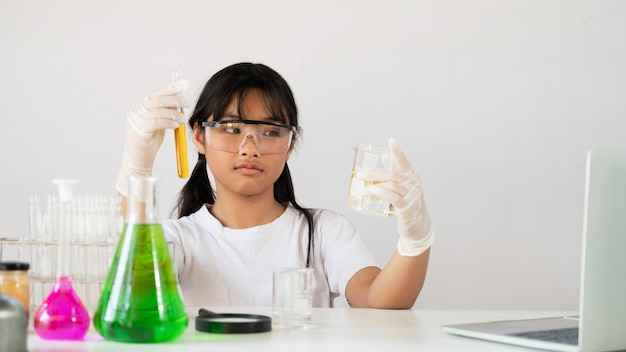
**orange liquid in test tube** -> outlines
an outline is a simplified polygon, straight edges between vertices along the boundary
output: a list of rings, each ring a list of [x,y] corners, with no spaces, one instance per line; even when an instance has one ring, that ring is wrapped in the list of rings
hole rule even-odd
[[[180,178],[187,178],[189,173],[188,168],[188,161],[186,141],[186,132],[184,124],[180,124],[179,127],[174,130],[174,135],[176,155],[176,160],[178,176]],[[172,85],[179,81],[179,70],[171,70],[171,75]],[[185,114],[181,107],[179,110],[181,114]]]
[[[176,159],[178,175],[179,178],[187,178],[189,173],[188,168],[188,162],[186,141],[185,130],[185,125],[180,123],[179,127],[174,130],[174,134],[176,149]]]

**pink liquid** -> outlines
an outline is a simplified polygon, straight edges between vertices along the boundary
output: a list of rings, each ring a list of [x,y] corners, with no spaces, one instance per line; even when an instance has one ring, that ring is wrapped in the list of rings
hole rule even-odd
[[[34,328],[39,337],[49,340],[82,340],[85,336],[89,328],[90,318],[88,312],[74,290],[69,276],[59,276],[51,292],[38,310],[34,318]]]

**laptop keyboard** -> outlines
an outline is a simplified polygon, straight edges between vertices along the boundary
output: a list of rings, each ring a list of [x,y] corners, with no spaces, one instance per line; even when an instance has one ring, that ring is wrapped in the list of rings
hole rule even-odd
[[[512,336],[525,338],[544,341],[562,343],[570,345],[578,345],[578,327],[574,327],[570,328],[548,330],[534,331],[506,334]]]

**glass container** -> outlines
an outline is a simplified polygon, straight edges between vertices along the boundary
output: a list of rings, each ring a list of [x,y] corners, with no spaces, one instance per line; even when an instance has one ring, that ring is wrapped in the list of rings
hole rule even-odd
[[[41,338],[49,340],[83,340],[89,329],[90,319],[88,311],[73,288],[71,273],[71,263],[72,255],[70,251],[70,245],[75,217],[72,199],[72,186],[77,181],[57,179],[52,182],[59,186],[59,201],[53,206],[56,208],[48,222],[51,226],[57,239],[58,260],[56,280],[50,293],[38,309],[34,319],[34,330]]]
[[[30,307],[30,285],[28,277],[28,271],[30,267],[29,263],[21,262],[0,262],[0,293],[6,294],[14,297],[22,304],[27,314],[28,314]]]
[[[158,216],[156,188],[157,179],[153,177],[131,177],[127,206],[127,215],[126,222],[107,276],[93,321],[96,329],[105,339],[120,342],[164,342],[174,340],[184,332],[188,324],[188,318],[173,268],[168,248]]]

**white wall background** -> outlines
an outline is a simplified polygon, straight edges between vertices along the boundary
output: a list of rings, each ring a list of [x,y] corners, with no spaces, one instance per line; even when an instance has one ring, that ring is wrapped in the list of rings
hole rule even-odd
[[[438,231],[427,282],[416,308],[577,309],[582,225],[585,152],[591,146],[626,146],[626,1],[431,0],[211,1],[22,1],[0,0],[0,95],[3,116],[0,131],[0,237],[21,236],[28,231],[28,196],[55,192],[49,181],[59,176],[81,179],[77,194],[112,194],[123,147],[125,112],[149,92],[169,83],[169,69],[178,68],[191,84],[187,96],[194,100],[209,76],[226,65],[241,61],[263,62],[278,70],[291,84],[299,105],[305,136],[290,163],[300,204],[339,210],[356,223],[370,249],[383,265],[390,256],[396,243],[395,221],[352,213],[344,206],[352,157],[352,145],[361,142],[384,143],[389,136],[396,136],[424,181],[429,210]],[[163,217],[168,215],[182,182],[176,175],[172,134],[168,134],[156,163],[155,174],[161,178],[160,194]],[[190,161],[195,164],[195,151],[190,143]]]

